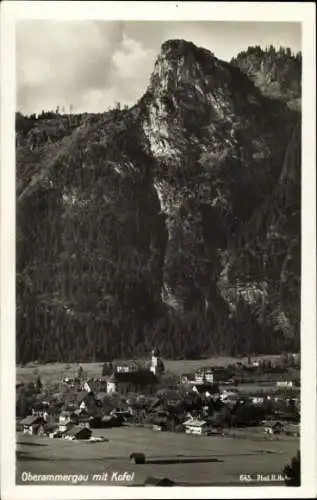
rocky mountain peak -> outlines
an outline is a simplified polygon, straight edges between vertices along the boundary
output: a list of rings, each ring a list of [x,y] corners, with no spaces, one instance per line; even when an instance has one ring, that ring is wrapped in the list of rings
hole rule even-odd
[[[172,55],[172,57],[183,55],[187,53],[192,52],[197,50],[197,47],[192,42],[184,40],[185,39],[169,39],[162,43],[160,52],[162,53],[160,54],[166,54]]]
[[[298,338],[299,318],[299,279],[300,219],[299,215],[300,127],[296,127],[289,146],[290,130],[300,117],[279,101],[267,98],[249,77],[236,66],[216,58],[211,52],[184,40],[168,40],[161,47],[145,94],[132,109],[113,109],[97,116],[18,118],[24,132],[18,131],[17,164],[18,188],[23,185],[23,206],[18,207],[18,323],[18,356],[29,358],[31,346],[38,360],[50,351],[59,359],[77,340],[81,358],[130,355],[147,350],[149,345],[158,345],[165,355],[173,357],[179,350],[184,357],[217,352],[240,352],[246,349],[267,351],[279,349],[290,334],[293,348]],[[51,339],[46,331],[48,324],[54,333]]]
[[[180,128],[185,133],[200,141],[206,142],[210,145],[210,133],[214,132],[214,142],[218,142],[215,137],[220,134],[224,140],[230,141],[230,136],[238,129],[243,130],[249,128],[250,132],[256,128],[266,127],[267,103],[263,103],[263,97],[251,81],[240,70],[217,58],[208,50],[196,47],[193,43],[182,40],[169,40],[162,45],[161,51],[157,59],[146,94],[147,110],[145,124],[145,129],[155,130],[156,144],[151,144],[157,155],[166,156],[171,150],[166,144],[170,133],[176,133],[174,143],[184,143],[184,138],[179,135]],[[226,141],[221,140],[223,146]]]

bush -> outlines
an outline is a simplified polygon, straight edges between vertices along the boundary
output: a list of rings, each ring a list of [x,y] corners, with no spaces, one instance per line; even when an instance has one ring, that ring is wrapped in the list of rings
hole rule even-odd
[[[288,486],[300,486],[301,481],[300,477],[301,473],[300,458],[300,451],[298,451],[295,457],[293,457],[290,463],[291,464],[289,464],[285,466],[283,471],[285,478],[285,484]]]
[[[249,404],[241,404],[243,405],[238,405],[235,411],[232,419],[232,423],[236,426],[240,427],[256,425],[265,417],[265,411],[263,408],[259,407]]]
[[[102,376],[112,375],[114,368],[112,363],[110,362],[105,362],[102,367]]]

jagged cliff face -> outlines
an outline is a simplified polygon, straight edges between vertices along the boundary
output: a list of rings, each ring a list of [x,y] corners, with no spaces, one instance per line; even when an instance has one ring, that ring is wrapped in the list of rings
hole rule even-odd
[[[234,68],[215,58],[211,53],[186,42],[177,40],[164,44],[154,69],[146,97],[146,110],[142,125],[152,153],[159,165],[155,173],[155,185],[159,198],[162,212],[166,214],[166,222],[169,236],[165,262],[164,286],[169,290],[169,302],[174,291],[174,304],[184,311],[184,289],[195,289],[198,301],[201,305],[210,304],[209,289],[197,291],[197,285],[207,275],[215,280],[222,265],[221,252],[228,247],[228,236],[247,220],[255,209],[263,200],[277,180],[282,159],[285,138],[278,131],[271,103],[267,101],[247,78]],[[184,264],[181,258],[176,262],[178,252],[182,245],[190,249],[192,257],[188,277],[183,272]],[[213,255],[205,255],[203,267],[200,257],[209,250]],[[193,305],[192,294],[187,304],[190,309]]]
[[[82,358],[124,355],[147,350],[154,341],[168,355],[198,355],[204,352],[237,352],[245,350],[274,350],[295,345],[299,335],[300,223],[300,138],[299,117],[282,103],[265,98],[248,77],[233,66],[218,59],[208,51],[180,39],[163,44],[145,94],[133,108],[85,118],[53,145],[42,135],[31,153],[29,142],[34,128],[18,138],[18,340],[20,357],[27,345],[40,358],[49,349],[60,359],[64,350]]]

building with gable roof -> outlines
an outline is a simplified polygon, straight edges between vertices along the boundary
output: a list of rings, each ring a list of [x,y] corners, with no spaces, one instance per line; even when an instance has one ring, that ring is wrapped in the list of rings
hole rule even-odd
[[[112,376],[108,379],[107,384],[107,391],[109,394],[118,392],[122,394],[127,394],[133,392],[139,392],[154,393],[155,388],[159,381],[157,376],[152,372],[145,369],[141,369],[137,371],[127,372],[114,372]]]

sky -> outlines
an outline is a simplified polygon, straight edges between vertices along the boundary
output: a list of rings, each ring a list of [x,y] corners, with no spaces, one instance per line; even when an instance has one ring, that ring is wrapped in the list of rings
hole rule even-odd
[[[268,45],[289,47],[295,52],[301,50],[301,23],[284,22],[242,22],[216,21],[212,22],[198,21],[73,21],[39,20],[24,20],[18,22],[16,28],[16,67],[17,109],[26,114],[64,107],[67,113],[72,105],[73,113],[86,112],[103,112],[116,103],[132,105],[140,98],[146,89],[154,64],[162,43],[168,39],[181,38],[210,50],[219,58],[227,61],[249,46],[258,45],[264,47]]]

